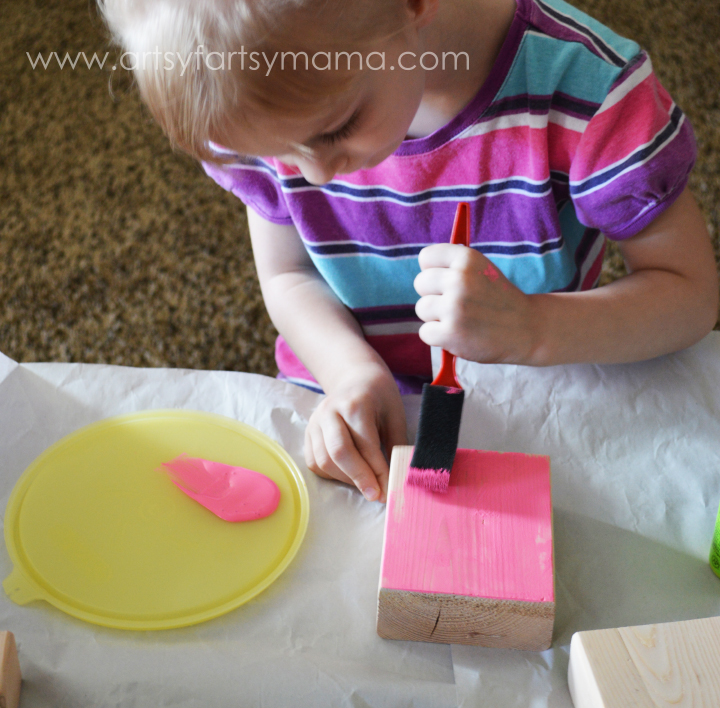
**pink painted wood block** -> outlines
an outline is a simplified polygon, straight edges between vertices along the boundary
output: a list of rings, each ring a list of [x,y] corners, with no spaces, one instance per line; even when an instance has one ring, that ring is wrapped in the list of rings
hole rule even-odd
[[[447,494],[432,493],[421,487],[404,484],[413,448],[395,447],[392,458],[378,607],[378,632],[382,637],[540,650],[550,646],[554,616],[554,592],[551,494],[549,457],[458,449]]]

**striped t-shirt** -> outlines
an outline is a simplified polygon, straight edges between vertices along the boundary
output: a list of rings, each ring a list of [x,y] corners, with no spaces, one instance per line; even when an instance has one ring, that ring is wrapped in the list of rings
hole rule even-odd
[[[322,186],[314,186],[276,159],[246,159],[227,166],[204,165],[208,174],[271,222],[295,225],[314,264],[341,301],[355,314],[366,336],[399,379],[416,383],[431,376],[430,352],[417,333],[421,323],[413,308],[418,298],[412,282],[419,271],[418,254],[425,245],[448,242],[458,200],[471,203],[471,247],[481,251],[525,294],[584,290],[595,286],[600,272],[606,237],[619,240],[633,236],[665,210],[684,189],[697,152],[690,123],[654,75],[649,57],[637,46],[561,0],[517,0],[517,11],[490,76],[473,99],[453,120],[426,138],[404,140],[395,153],[376,167],[341,176]],[[315,381],[280,337],[275,351],[281,375],[300,384]]]

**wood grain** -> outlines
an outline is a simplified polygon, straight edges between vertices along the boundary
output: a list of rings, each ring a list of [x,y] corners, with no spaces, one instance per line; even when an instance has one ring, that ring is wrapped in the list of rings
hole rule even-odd
[[[17,708],[19,703],[21,683],[21,673],[14,636],[10,631],[2,631],[0,635],[0,708]]]
[[[554,617],[554,598],[551,501],[548,457],[458,449],[447,495],[404,484],[413,447],[395,447],[392,454],[385,535],[378,602],[378,633],[385,638],[538,650],[550,646]]]
[[[576,708],[692,708],[718,708],[720,704],[720,617],[696,620],[575,633],[572,639],[568,677],[572,697]]]

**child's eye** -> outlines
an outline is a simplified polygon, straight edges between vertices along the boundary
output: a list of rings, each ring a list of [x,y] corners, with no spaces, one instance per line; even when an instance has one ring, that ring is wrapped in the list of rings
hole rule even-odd
[[[348,138],[354,133],[358,125],[359,111],[356,111],[342,127],[332,133],[325,134],[318,136],[321,143],[328,145],[333,145],[340,141]]]

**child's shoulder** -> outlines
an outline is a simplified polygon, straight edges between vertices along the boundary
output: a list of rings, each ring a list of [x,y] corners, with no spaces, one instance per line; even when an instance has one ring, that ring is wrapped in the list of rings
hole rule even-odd
[[[538,33],[558,41],[582,46],[591,54],[611,65],[623,68],[641,49],[636,42],[620,35],[594,18],[564,0],[518,0],[519,9]]]
[[[618,78],[642,56],[641,48],[636,42],[621,36],[595,19],[563,0],[518,0],[518,12],[525,22],[523,35],[501,93],[516,93],[521,87],[530,94],[545,95],[561,92],[593,102],[601,103],[605,95]]]

